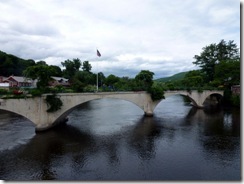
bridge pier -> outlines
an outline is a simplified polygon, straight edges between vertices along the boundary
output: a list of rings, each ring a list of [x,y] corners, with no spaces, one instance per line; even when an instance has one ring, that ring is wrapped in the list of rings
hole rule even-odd
[[[51,128],[63,125],[68,121],[68,118],[67,117],[59,120],[56,120],[55,123],[51,124],[47,124],[40,126],[37,125],[35,128],[35,132],[41,132],[51,129]]]
[[[144,112],[144,116],[149,117],[153,117],[153,112],[151,112],[147,111],[149,112]]]

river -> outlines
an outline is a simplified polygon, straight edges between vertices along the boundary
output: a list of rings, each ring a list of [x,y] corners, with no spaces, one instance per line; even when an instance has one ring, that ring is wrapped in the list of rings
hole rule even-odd
[[[0,179],[11,181],[45,180],[86,181],[186,181],[241,181],[240,111],[226,108],[195,109],[183,100],[181,96],[175,95],[165,99],[156,107],[153,117],[144,117],[144,112],[138,107],[130,102],[113,99],[106,99],[94,100],[81,105],[69,114],[67,124],[45,132],[35,133],[35,127],[30,121],[18,115],[0,110]]]

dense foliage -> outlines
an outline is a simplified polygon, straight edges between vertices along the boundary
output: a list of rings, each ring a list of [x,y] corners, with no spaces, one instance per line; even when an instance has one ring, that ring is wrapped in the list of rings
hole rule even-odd
[[[204,82],[208,83],[216,79],[216,68],[224,63],[229,68],[231,64],[234,65],[236,64],[239,65],[240,59],[239,49],[238,49],[236,44],[232,41],[227,42],[223,40],[222,40],[217,44],[211,44],[203,48],[203,51],[199,54],[201,55],[195,55],[194,57],[195,61],[193,63],[197,65],[201,68],[202,73],[204,74]],[[218,72],[222,72],[223,66],[221,66],[221,71]],[[228,78],[223,79],[228,81]],[[231,71],[227,72],[230,73],[230,72]]]
[[[45,63],[38,63],[33,66],[28,67],[27,69],[23,71],[23,75],[28,78],[31,78],[33,80],[37,80],[37,88],[42,89],[46,88],[47,87],[49,82],[51,79],[51,77],[55,72],[54,68],[51,66],[49,66]]]
[[[66,60],[63,62],[60,63],[66,68],[63,70],[63,76],[68,79],[72,80],[72,79],[76,72],[78,72],[80,67],[81,67],[82,63],[81,63],[80,59],[76,58],[78,59],[73,59],[72,61],[68,59],[69,60]]]
[[[54,95],[47,95],[45,101],[46,99],[47,104],[49,108],[48,107],[47,112],[54,112],[60,109],[61,109],[61,107],[63,104],[61,100],[55,95],[57,94],[52,94]]]

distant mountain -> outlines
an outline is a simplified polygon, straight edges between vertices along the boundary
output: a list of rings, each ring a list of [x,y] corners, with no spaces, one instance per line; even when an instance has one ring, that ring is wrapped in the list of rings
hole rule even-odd
[[[160,78],[161,79],[157,79],[154,81],[161,82],[175,81],[183,79],[185,77],[186,73],[189,73],[187,72],[180,72],[182,73],[178,73],[172,76],[168,77]]]

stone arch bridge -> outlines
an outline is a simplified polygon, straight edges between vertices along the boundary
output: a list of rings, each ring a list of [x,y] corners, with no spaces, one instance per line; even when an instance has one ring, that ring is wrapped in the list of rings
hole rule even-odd
[[[86,102],[97,99],[108,98],[113,98],[125,100],[132,102],[143,110],[146,116],[152,116],[154,110],[161,100],[156,101],[152,101],[150,94],[143,92],[101,92],[97,93],[61,93],[56,95],[59,97],[63,103],[63,105],[60,110],[50,113],[47,112],[48,107],[45,100],[47,95],[51,94],[44,94],[40,97],[29,98],[13,99],[0,99],[0,109],[16,113],[25,117],[34,123],[36,127],[36,131],[40,131],[48,129],[65,120],[65,119],[70,112],[79,105]],[[169,96],[178,94],[186,96],[191,100],[194,106],[202,108],[203,104],[207,97],[211,95],[219,95],[223,96],[223,91],[207,91],[207,90],[200,93],[196,91],[190,91],[192,92],[184,91],[165,91],[164,97],[166,98]]]

